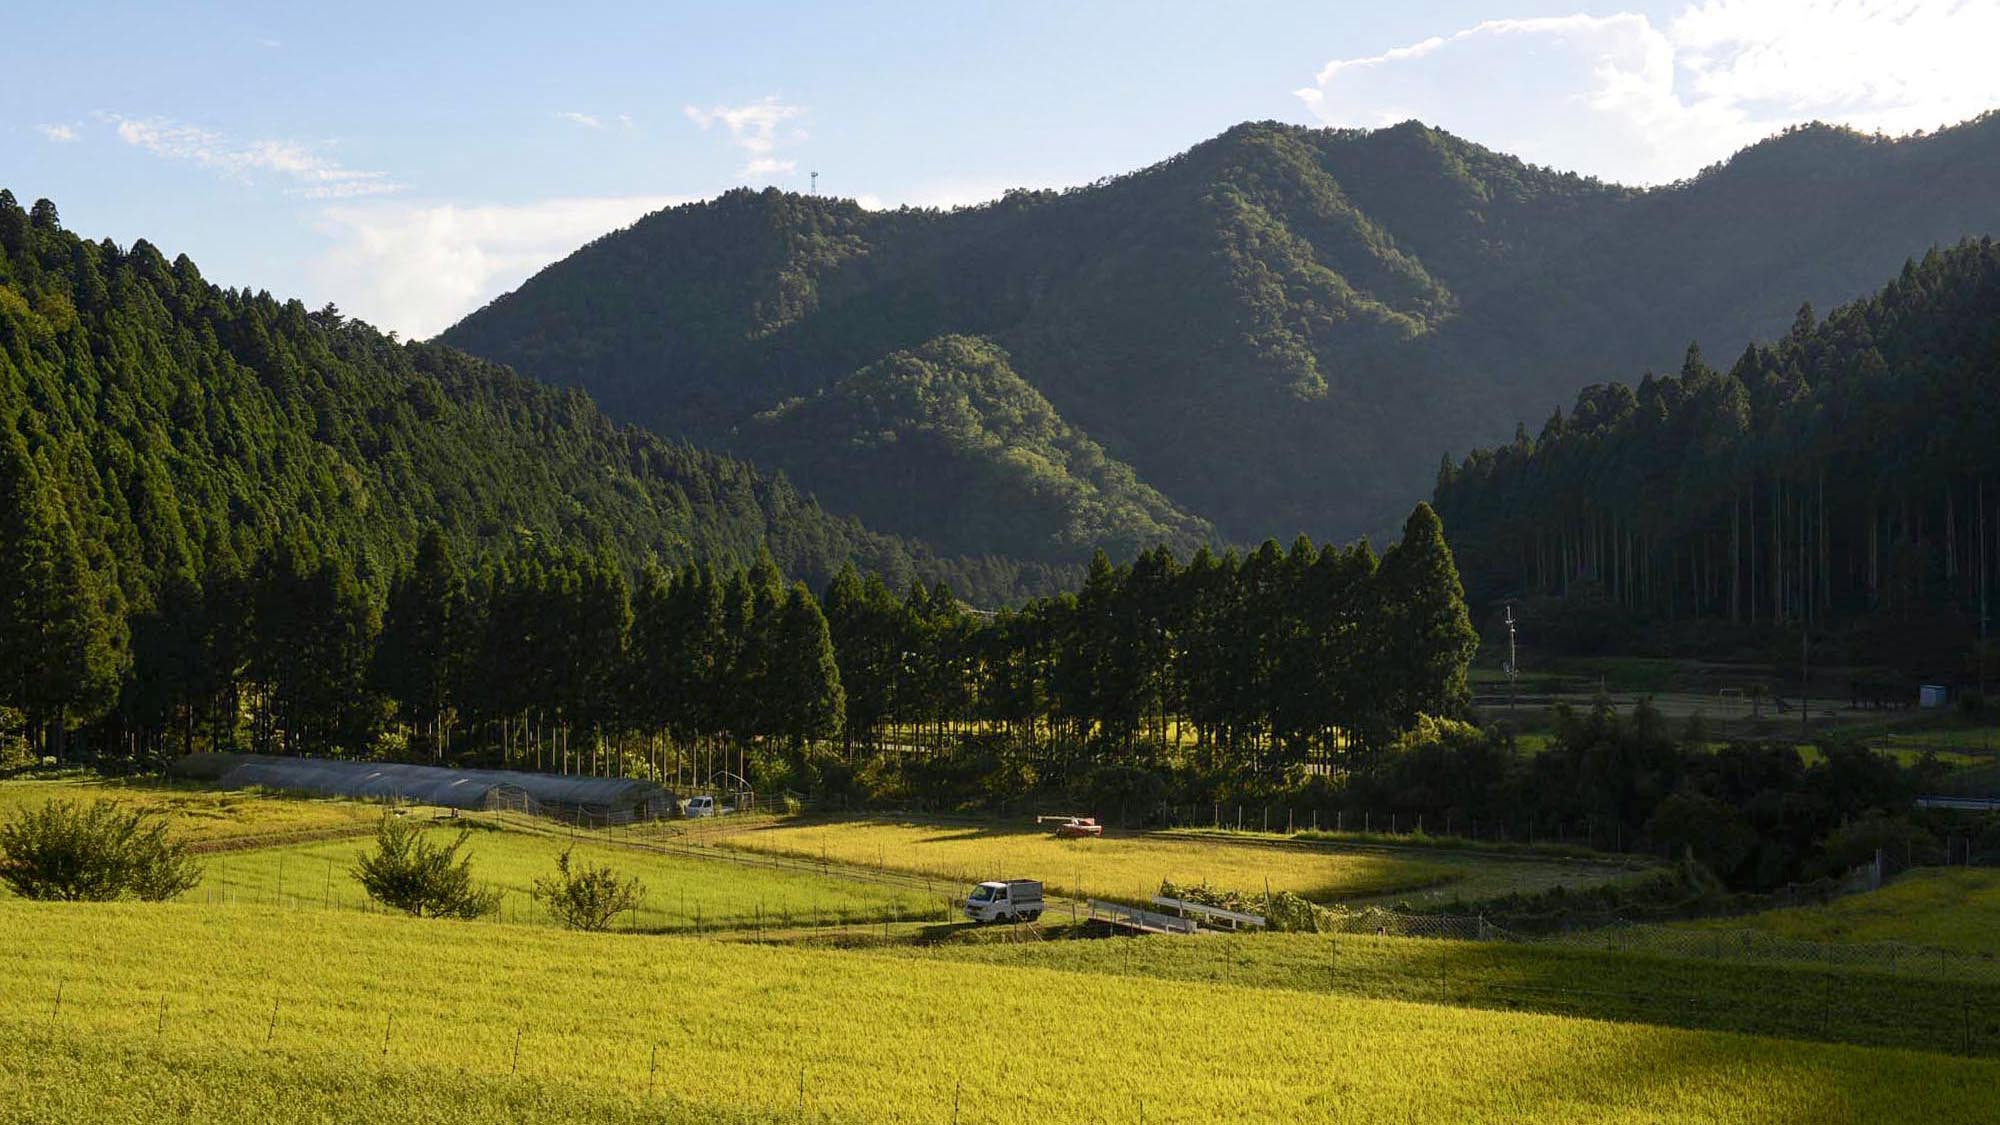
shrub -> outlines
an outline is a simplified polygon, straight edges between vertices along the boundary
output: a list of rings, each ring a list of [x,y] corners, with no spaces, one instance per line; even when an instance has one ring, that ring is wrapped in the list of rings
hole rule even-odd
[[[1741,867],[1759,843],[1758,835],[1732,806],[1701,793],[1683,789],[1670,795],[1660,802],[1645,826],[1646,836],[1655,843],[1668,848],[1674,853],[1689,854],[1725,879]]]
[[[1823,842],[1822,868],[1826,875],[1838,875],[1852,868],[1873,862],[1878,851],[1884,851],[1897,860],[1907,863],[1934,863],[1942,856],[1937,839],[1923,827],[1901,817],[1871,812],[1835,830]]]
[[[469,856],[458,856],[471,831],[463,829],[449,845],[440,845],[426,838],[422,826],[407,819],[385,814],[377,833],[375,854],[363,856],[351,872],[372,898],[386,906],[420,917],[476,918],[497,910],[500,896],[498,890],[474,885]]]
[[[0,879],[25,899],[108,902],[128,895],[147,901],[163,901],[178,896],[198,884],[203,874],[200,865],[186,853],[186,843],[168,838],[164,813],[147,809],[124,810],[114,801],[99,799],[85,809],[70,801],[50,801],[37,810],[22,812],[0,828]]]
[[[621,879],[611,868],[586,864],[572,866],[570,849],[566,849],[558,856],[556,876],[535,881],[531,894],[536,901],[545,905],[553,916],[568,928],[589,931],[604,931],[619,913],[636,907],[644,895],[643,885],[635,878]]]

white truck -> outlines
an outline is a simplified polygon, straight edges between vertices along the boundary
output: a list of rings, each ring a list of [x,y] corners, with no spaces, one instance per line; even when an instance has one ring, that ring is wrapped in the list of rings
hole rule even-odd
[[[732,806],[720,804],[714,796],[702,795],[689,798],[685,805],[683,815],[688,818],[699,818],[726,815],[735,811]]]
[[[1036,921],[1043,911],[1043,886],[1039,881],[1029,880],[983,881],[972,889],[965,902],[965,913],[974,923]]]

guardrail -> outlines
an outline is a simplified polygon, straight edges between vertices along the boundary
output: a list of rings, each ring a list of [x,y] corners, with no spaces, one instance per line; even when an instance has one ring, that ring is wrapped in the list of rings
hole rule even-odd
[[[1162,895],[1152,897],[1152,903],[1176,912],[1182,918],[1194,913],[1198,922],[1226,923],[1228,929],[1237,930],[1245,927],[1266,928],[1268,923],[1265,917]]]
[[[1965,811],[2000,811],[2000,798],[1965,797],[1946,795],[1926,795],[1915,798],[1915,805],[1920,808]]]
[[[1105,922],[1112,925],[1147,933],[1176,934],[1193,934],[1198,932],[1198,926],[1193,920],[1116,903],[1093,899],[1088,902],[1089,920]]]

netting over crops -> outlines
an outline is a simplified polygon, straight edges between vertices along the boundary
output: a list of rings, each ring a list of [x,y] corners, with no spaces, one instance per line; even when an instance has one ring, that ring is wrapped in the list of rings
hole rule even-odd
[[[226,788],[254,787],[327,796],[399,800],[460,809],[506,808],[616,822],[670,815],[672,797],[658,785],[642,780],[325,759],[229,754],[201,754],[182,759],[173,769],[177,775],[210,781]]]

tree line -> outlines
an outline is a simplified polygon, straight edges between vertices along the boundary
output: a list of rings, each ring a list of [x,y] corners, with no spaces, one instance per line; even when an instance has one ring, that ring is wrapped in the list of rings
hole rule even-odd
[[[1079,589],[992,614],[971,610],[942,582],[893,593],[880,576],[845,566],[817,597],[763,552],[747,567],[644,565],[635,577],[607,552],[510,555],[462,566],[442,533],[430,531],[378,601],[338,556],[288,542],[244,568],[214,568],[199,582],[174,583],[131,624],[133,665],[121,684],[106,660],[87,694],[72,677],[67,695],[7,690],[48,746],[64,728],[86,724],[100,749],[153,760],[199,750],[243,749],[286,754],[385,754],[466,764],[651,776],[676,783],[758,773],[807,786],[829,762],[846,769],[882,750],[932,757],[972,744],[1003,750],[1051,782],[1098,764],[1147,760],[1170,748],[1223,771],[1276,777],[1305,764],[1350,767],[1425,714],[1455,714],[1467,707],[1466,666],[1475,643],[1449,548],[1434,512],[1420,504],[1397,544],[1379,558],[1369,545],[1266,544],[1250,554],[1198,552],[1184,564],[1162,547],[1115,567],[1100,551]],[[102,621],[37,622],[38,635],[87,637]]]

